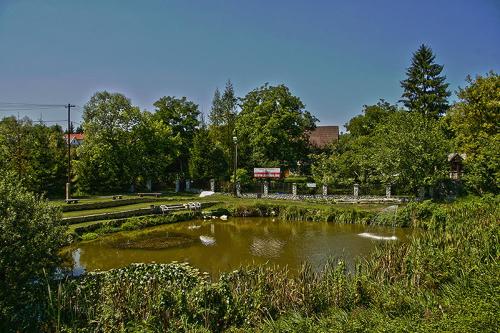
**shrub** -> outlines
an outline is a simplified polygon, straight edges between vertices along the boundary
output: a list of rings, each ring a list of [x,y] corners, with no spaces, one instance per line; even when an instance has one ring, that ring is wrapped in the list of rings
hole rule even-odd
[[[65,227],[61,224],[61,212],[44,198],[27,191],[20,185],[17,177],[8,174],[0,176],[0,331],[23,331],[36,330],[37,325],[44,314],[41,306],[46,286],[43,281],[52,278],[60,261],[58,254],[59,250],[66,241]]]
[[[90,233],[86,233],[81,236],[81,239],[84,241],[94,240],[94,239],[98,238],[98,234],[97,234],[93,232],[88,232]]]

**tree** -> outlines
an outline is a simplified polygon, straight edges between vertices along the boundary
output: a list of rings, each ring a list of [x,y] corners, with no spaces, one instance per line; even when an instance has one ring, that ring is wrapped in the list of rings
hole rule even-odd
[[[382,99],[374,105],[363,105],[363,114],[353,117],[345,126],[347,130],[352,136],[357,137],[371,135],[378,125],[383,123],[392,113],[398,111],[398,107],[389,103]]]
[[[190,149],[189,171],[191,176],[195,179],[200,180],[207,180],[213,178],[220,178],[227,174],[228,166],[223,153],[222,149],[211,140],[208,129],[203,126],[197,132],[194,138],[192,147]]]
[[[407,78],[401,82],[401,86],[404,90],[401,100],[408,109],[410,111],[418,112],[426,116],[433,118],[437,118],[445,113],[448,108],[448,103],[447,99],[451,94],[448,90],[448,84],[445,83],[446,77],[440,75],[444,67],[434,63],[435,57],[430,47],[422,44],[417,51],[413,54],[412,63],[406,72]]]
[[[66,177],[66,146],[61,127],[57,126],[48,127],[43,124],[35,124],[28,118],[18,120],[13,117],[8,117],[0,120],[0,169],[4,172],[11,171],[15,173],[20,181],[28,188],[37,193],[47,193],[51,195],[55,195],[64,193],[64,185]]]
[[[229,79],[226,84],[224,92],[221,97],[219,90],[216,89],[212,103],[212,107],[210,113],[210,124],[209,133],[213,142],[221,148],[224,154],[225,163],[229,163],[232,158],[233,146],[233,142],[232,138],[234,134],[235,124],[237,114],[236,110],[237,106],[237,98],[235,95],[233,85]]]
[[[298,162],[306,159],[310,151],[309,138],[309,132],[314,129],[317,119],[304,109],[304,105],[299,98],[291,94],[285,85],[271,86],[267,84],[248,93],[242,101],[241,110],[236,122],[237,135],[240,149],[240,165],[248,167],[264,166],[285,167],[295,168]]]
[[[198,105],[190,101],[188,101],[186,97],[178,98],[170,96],[164,96],[154,103],[156,109],[155,118],[172,128],[172,135],[179,137],[181,147],[179,155],[174,162],[173,167],[170,171],[182,177],[186,176],[188,171],[189,154],[189,150],[192,145],[196,131],[200,123],[198,119],[200,113],[198,110]]]
[[[374,105],[365,105],[363,108],[363,114],[353,117],[345,126],[349,132],[340,136],[339,141],[335,144],[326,152],[316,156],[312,168],[313,175],[317,182],[325,184],[330,184],[339,187],[350,187],[354,182],[366,186],[371,186],[375,183],[381,182],[380,176],[373,161],[373,152],[377,143],[374,139],[373,136],[378,126],[384,124],[391,115],[398,111],[397,107],[383,100]]]
[[[218,88],[216,88],[212,102],[212,106],[210,110],[209,117],[210,124],[214,126],[219,126],[224,123],[223,122],[223,109],[222,105],[220,92]]]
[[[449,151],[449,141],[445,136],[438,121],[416,112],[405,112],[392,105],[382,101],[376,105],[364,106],[364,114],[355,117],[349,121],[346,127],[350,132],[341,136],[338,143],[332,147],[330,152],[317,156],[312,168],[315,179],[319,182],[344,187],[357,183],[370,188],[377,185],[396,184],[403,193],[416,193],[420,187],[437,187],[448,177],[447,155]]]
[[[31,154],[30,163],[32,170],[32,181],[28,188],[37,193],[46,193],[51,195],[56,194],[63,195],[67,178],[67,144],[62,134],[63,132],[61,126],[57,126],[48,127],[42,124],[35,124],[31,130]]]
[[[459,90],[458,95],[460,99],[450,110],[447,115],[450,120],[451,127],[455,135],[454,145],[455,151],[467,154],[464,163],[465,167],[463,179],[467,187],[477,193],[493,192],[491,193],[499,193],[500,171],[500,158],[498,151],[500,144],[500,75],[491,72],[484,76],[479,75],[474,79],[467,77],[468,86]]]
[[[151,181],[163,182],[170,166],[171,166],[180,153],[180,139],[179,135],[173,136],[171,127],[167,125],[161,120],[157,119],[154,115],[146,111],[141,113],[139,123],[130,131],[131,141],[129,147],[133,156],[131,170],[133,170],[133,178],[139,184]]]
[[[62,223],[60,210],[43,198],[27,191],[19,182],[16,175],[10,172],[0,176],[0,331],[37,331],[37,324],[44,314],[41,307],[46,294],[46,279],[52,277],[60,263],[59,252],[66,240],[66,226]]]
[[[386,121],[378,126],[372,138],[375,143],[372,153],[372,162],[383,183],[396,183],[407,193],[417,194],[419,187],[435,187],[448,177],[448,167],[447,156],[450,150],[450,145],[436,120],[430,119],[419,113],[395,112]]]
[[[85,141],[77,150],[78,159],[75,163],[75,167],[79,189],[85,193],[92,193],[122,191],[126,189],[133,183],[136,172],[133,168],[136,164],[137,156],[131,147],[132,141],[131,130],[140,123],[141,113],[137,107],[132,106],[130,100],[120,93],[97,92],[84,107],[83,124],[85,135]]]

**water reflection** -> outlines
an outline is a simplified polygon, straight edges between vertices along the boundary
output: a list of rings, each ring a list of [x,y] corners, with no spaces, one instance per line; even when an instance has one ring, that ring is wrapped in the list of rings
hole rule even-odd
[[[368,232],[384,237],[396,237],[400,240],[405,240],[410,230],[402,229],[366,227],[357,225],[345,225],[332,223],[302,222],[274,222],[269,218],[237,218],[226,221],[191,221],[155,227],[140,231],[119,233],[90,242],[79,243],[70,248],[74,274],[80,274],[86,270],[104,270],[127,265],[134,262],[145,262],[168,263],[175,260],[181,262],[185,261],[202,270],[215,275],[222,271],[231,271],[243,265],[269,262],[273,264],[287,265],[292,269],[299,267],[302,262],[309,261],[315,269],[321,268],[329,257],[343,256],[348,262],[353,263],[354,258],[368,254],[380,240],[362,237],[357,234]]]

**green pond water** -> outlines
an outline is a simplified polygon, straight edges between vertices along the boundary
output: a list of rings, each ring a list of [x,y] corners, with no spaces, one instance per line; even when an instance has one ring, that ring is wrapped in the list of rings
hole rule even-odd
[[[286,222],[265,218],[231,218],[227,221],[215,220],[197,220],[159,226],[132,232],[121,232],[89,242],[79,242],[68,249],[72,259],[73,273],[78,275],[86,271],[105,270],[125,266],[131,263],[169,263],[173,261],[186,262],[214,276],[224,271],[231,271],[243,265],[267,263],[287,266],[293,271],[306,261],[310,262],[315,269],[320,269],[329,258],[343,256],[351,266],[356,257],[365,256],[380,242],[405,241],[411,233],[410,229],[341,224],[322,222]]]

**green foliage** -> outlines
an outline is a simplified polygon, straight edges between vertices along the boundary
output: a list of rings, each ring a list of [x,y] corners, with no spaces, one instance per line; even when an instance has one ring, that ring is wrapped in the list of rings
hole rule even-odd
[[[433,118],[437,118],[445,113],[448,108],[448,103],[447,99],[451,94],[448,90],[448,83],[445,83],[446,77],[440,75],[444,67],[434,63],[435,56],[429,46],[422,44],[417,51],[413,54],[412,63],[406,72],[407,78],[400,83],[404,91],[401,100],[410,111],[418,112],[427,117]]]
[[[88,232],[90,233],[86,233],[81,236],[82,241],[86,241],[93,240],[99,237],[99,235],[98,234],[93,232]]]
[[[222,157],[219,152],[216,157],[221,166],[226,165],[225,169],[221,167],[220,170],[221,172],[219,176],[227,177],[229,173],[227,166],[231,164],[233,157],[234,146],[233,139],[236,120],[237,115],[236,110],[238,100],[235,95],[232,83],[228,80],[222,96],[220,94],[219,89],[215,89],[214,97],[212,101],[212,107],[209,114],[210,124],[208,130],[211,141],[222,151]]]
[[[196,212],[176,212],[168,215],[157,215],[137,216],[107,220],[75,228],[74,232],[76,236],[80,236],[81,238],[88,237],[93,238],[93,235],[86,236],[84,235],[91,234],[100,235],[118,232],[124,230],[130,231],[159,225],[184,221],[192,219],[201,215]]]
[[[246,169],[240,168],[236,170],[236,181],[240,183],[242,186],[247,185],[251,183],[252,179],[249,173]],[[231,176],[231,180],[234,184],[234,175]]]
[[[444,180],[448,175],[447,155],[450,150],[450,146],[437,122],[418,113],[396,112],[389,117],[386,122],[378,127],[373,138],[376,143],[372,157],[373,163],[382,182],[387,183],[397,183],[408,193],[415,193],[420,186],[436,186],[439,182]]]
[[[291,94],[285,85],[271,86],[267,84],[250,92],[242,99],[241,110],[237,120],[236,126],[239,143],[241,165],[250,168],[258,166],[276,166],[296,168],[297,161],[305,159],[309,152],[308,131],[314,129],[317,119],[304,109],[304,105],[299,98]]]
[[[42,197],[27,192],[12,173],[5,173],[0,179],[0,331],[4,332],[17,330],[22,331],[34,330],[37,326],[38,322],[44,315],[41,305],[45,295],[43,295],[45,288],[43,281],[52,277],[60,261],[58,252],[66,241],[65,228],[61,222],[61,212]]]
[[[180,152],[169,172],[178,174],[182,177],[188,173],[189,150],[193,143],[197,127],[201,124],[198,119],[200,113],[196,104],[186,99],[186,97],[178,98],[170,96],[164,96],[154,103],[155,109],[155,118],[161,121],[172,129],[172,135],[179,137]]]
[[[221,178],[227,173],[228,169],[227,161],[224,155],[224,151],[212,141],[207,128],[201,127],[196,133],[194,138],[192,147],[190,149],[189,172],[194,179],[201,180],[207,180],[213,178]]]
[[[148,112],[142,112],[139,123],[131,130],[132,141],[129,147],[129,153],[133,156],[132,160],[132,170],[134,170],[133,176],[136,181],[143,184],[149,180],[160,182],[165,180],[168,169],[174,162],[176,157],[181,153],[181,149],[180,145],[181,139],[179,135],[174,136],[172,127],[167,124],[162,120],[157,119],[156,116]]]
[[[209,128],[209,133],[211,141],[221,149],[223,153],[223,163],[226,164],[232,160],[232,155],[234,148],[233,139],[237,114],[236,110],[237,106],[237,99],[235,95],[232,83],[228,79],[222,97],[218,89],[215,91],[209,116],[210,123]],[[223,175],[228,176],[229,169],[225,169]]]
[[[13,171],[27,188],[37,193],[46,193],[50,195],[62,195],[64,192],[64,185],[66,181],[67,163],[67,151],[63,136],[62,129],[58,126],[47,127],[41,124],[35,124],[27,118],[19,120],[13,117],[8,117],[0,120],[0,170],[3,172]]]
[[[364,114],[354,118],[345,126],[353,132],[341,136],[339,142],[331,148],[329,152],[316,156],[312,169],[316,182],[324,184],[331,184],[337,187],[351,187],[355,182],[368,189],[381,185],[390,184],[396,185],[401,192],[415,194],[418,188],[423,186],[436,187],[446,180],[448,172],[447,156],[450,150],[450,144],[439,122],[415,112],[405,112],[381,100],[377,105],[365,106]]]
[[[148,112],[142,112],[136,107],[122,94],[105,92],[97,92],[85,106],[83,127],[85,131],[85,141],[78,149],[78,159],[75,163],[79,190],[84,193],[106,193],[123,191],[138,183],[144,184],[147,180],[159,181],[178,155],[180,140],[177,136],[173,136],[172,126]]]
[[[477,193],[494,192],[499,193],[500,171],[500,158],[497,150],[500,145],[500,134],[499,130],[500,118],[500,75],[491,72],[485,76],[477,76],[474,80],[470,77],[467,78],[468,86],[460,90],[458,94],[460,101],[453,106],[448,115],[455,138],[455,151],[466,154],[465,162],[464,181],[468,188]]]
[[[328,151],[316,157],[311,171],[317,183],[324,184],[334,185],[334,187],[350,187],[355,183],[365,186],[367,186],[381,181],[380,173],[377,170],[373,155],[378,143],[375,137],[375,132],[379,127],[384,125],[388,118],[399,112],[397,107],[382,100],[375,105],[364,106],[363,111],[363,115],[356,116],[349,121],[346,126],[350,133],[341,136],[338,143],[331,147]]]
[[[120,93],[97,92],[84,107],[83,124],[86,137],[84,143],[77,149],[78,159],[75,163],[78,185],[81,192],[88,193],[122,191],[131,185],[134,172],[130,148],[131,139],[130,130],[139,122],[140,110],[132,106],[130,100]]]
[[[398,107],[387,102],[382,99],[377,104],[373,105],[363,105],[363,114],[353,117],[345,126],[347,130],[351,135],[355,137],[368,136],[374,132],[378,125],[383,124],[388,117],[392,114],[398,111]]]

